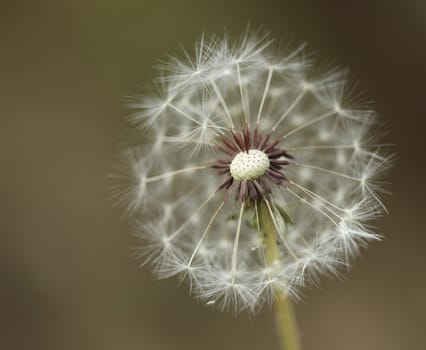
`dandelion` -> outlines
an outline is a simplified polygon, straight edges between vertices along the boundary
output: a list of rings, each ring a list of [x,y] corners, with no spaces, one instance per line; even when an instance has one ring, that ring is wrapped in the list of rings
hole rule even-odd
[[[307,56],[303,46],[277,53],[268,34],[247,32],[235,43],[228,37],[200,37],[191,54],[185,51],[182,59],[172,57],[159,65],[160,75],[155,81],[156,96],[133,98],[130,104],[136,111],[129,120],[143,136],[145,143],[126,152],[120,172],[123,182],[113,191],[129,212],[141,218],[135,226],[136,235],[143,241],[137,251],[144,264],[149,263],[158,277],[167,278],[175,275],[188,280],[192,294],[209,305],[216,305],[227,309],[255,311],[264,304],[276,301],[279,314],[284,319],[289,307],[288,297],[297,299],[303,287],[317,284],[321,275],[338,275],[342,267],[347,267],[365,244],[381,237],[373,232],[369,222],[385,210],[381,197],[384,192],[380,176],[390,167],[391,157],[384,146],[377,143],[376,116],[370,105],[361,101],[352,88],[346,71],[337,69],[315,70],[313,58]],[[294,332],[285,330],[284,341],[296,343]],[[291,343],[287,348],[296,349]]]

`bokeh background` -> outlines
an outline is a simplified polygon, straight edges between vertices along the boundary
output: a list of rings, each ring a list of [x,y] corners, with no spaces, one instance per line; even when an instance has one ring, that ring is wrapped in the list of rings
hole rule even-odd
[[[426,349],[426,170],[425,143],[426,112],[426,2],[422,0],[294,1],[214,0],[210,1],[180,0],[1,0],[0,5],[0,348],[24,350],[88,349],[117,350],[278,349],[272,314],[268,309],[253,317],[224,313],[198,305],[188,294],[186,287],[176,287],[176,281],[153,281],[147,269],[140,269],[130,256],[132,241],[127,224],[107,199],[108,182],[106,176],[126,126],[122,97],[136,92],[154,77],[153,64],[168,53],[179,53],[178,42],[190,46],[203,30],[209,33],[222,33],[225,26],[232,33],[240,34],[249,20],[254,28],[263,25],[277,37],[291,37],[297,42],[307,41],[320,58],[338,57],[340,63],[351,68],[369,98],[374,99],[389,132],[385,140],[396,144],[397,163],[389,177],[393,194],[386,199],[391,214],[376,223],[386,238],[368,249],[344,281],[324,281],[320,290],[307,291],[304,299],[296,308],[305,350],[415,350]]]

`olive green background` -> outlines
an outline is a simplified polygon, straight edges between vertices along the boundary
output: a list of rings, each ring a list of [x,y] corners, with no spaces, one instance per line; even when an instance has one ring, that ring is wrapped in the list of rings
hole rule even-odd
[[[383,242],[372,245],[355,264],[346,281],[324,281],[320,290],[307,291],[297,310],[304,350],[414,350],[426,348],[426,204],[425,110],[426,99],[426,5],[424,1],[395,0],[273,1],[238,0],[186,1],[103,0],[11,1],[0,2],[0,349],[65,350],[71,349],[128,350],[262,349],[279,350],[271,310],[265,310],[253,317],[223,313],[200,305],[188,294],[186,286],[177,287],[176,280],[154,281],[147,269],[140,269],[129,255],[133,242],[126,222],[107,200],[108,181],[106,176],[126,127],[122,97],[137,92],[154,77],[153,64],[168,53],[179,53],[178,42],[190,47],[204,29],[208,33],[222,33],[225,26],[231,33],[239,34],[249,21],[255,29],[262,24],[277,37],[309,42],[309,48],[322,59],[337,58],[340,64],[350,67],[368,97],[374,100],[389,133],[384,140],[396,143],[397,162],[389,177],[393,195],[385,198],[391,214],[376,222],[377,230],[386,236]]]

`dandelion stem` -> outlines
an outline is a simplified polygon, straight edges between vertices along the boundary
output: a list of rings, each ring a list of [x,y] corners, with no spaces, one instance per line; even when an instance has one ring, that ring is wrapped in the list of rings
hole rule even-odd
[[[275,310],[277,326],[281,344],[283,350],[302,350],[301,346],[295,318],[291,302],[287,294],[277,288],[274,290],[275,302]],[[264,234],[265,252],[268,264],[273,268],[281,258],[280,251],[277,242],[277,232],[269,210],[266,204],[263,201],[260,205],[261,227],[262,233]]]
[[[276,313],[276,317],[279,329],[280,336],[282,345],[284,350],[301,350],[301,346],[298,332],[292,303],[288,296],[281,292],[278,292],[275,297]]]

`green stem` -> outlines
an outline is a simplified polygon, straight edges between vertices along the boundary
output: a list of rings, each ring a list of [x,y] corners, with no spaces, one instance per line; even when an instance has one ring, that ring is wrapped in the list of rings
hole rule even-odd
[[[276,313],[276,319],[278,324],[280,340],[282,345],[285,350],[301,350],[301,346],[298,331],[292,303],[291,302],[287,295],[281,292],[277,292],[275,297]]]
[[[277,326],[281,343],[284,350],[301,350],[301,346],[292,304],[287,294],[278,289],[274,290],[275,298],[275,309]],[[262,232],[265,245],[265,256],[268,266],[274,266],[280,259],[281,261],[280,250],[277,244],[278,239],[276,229],[268,207],[265,202],[260,202],[260,228]]]

